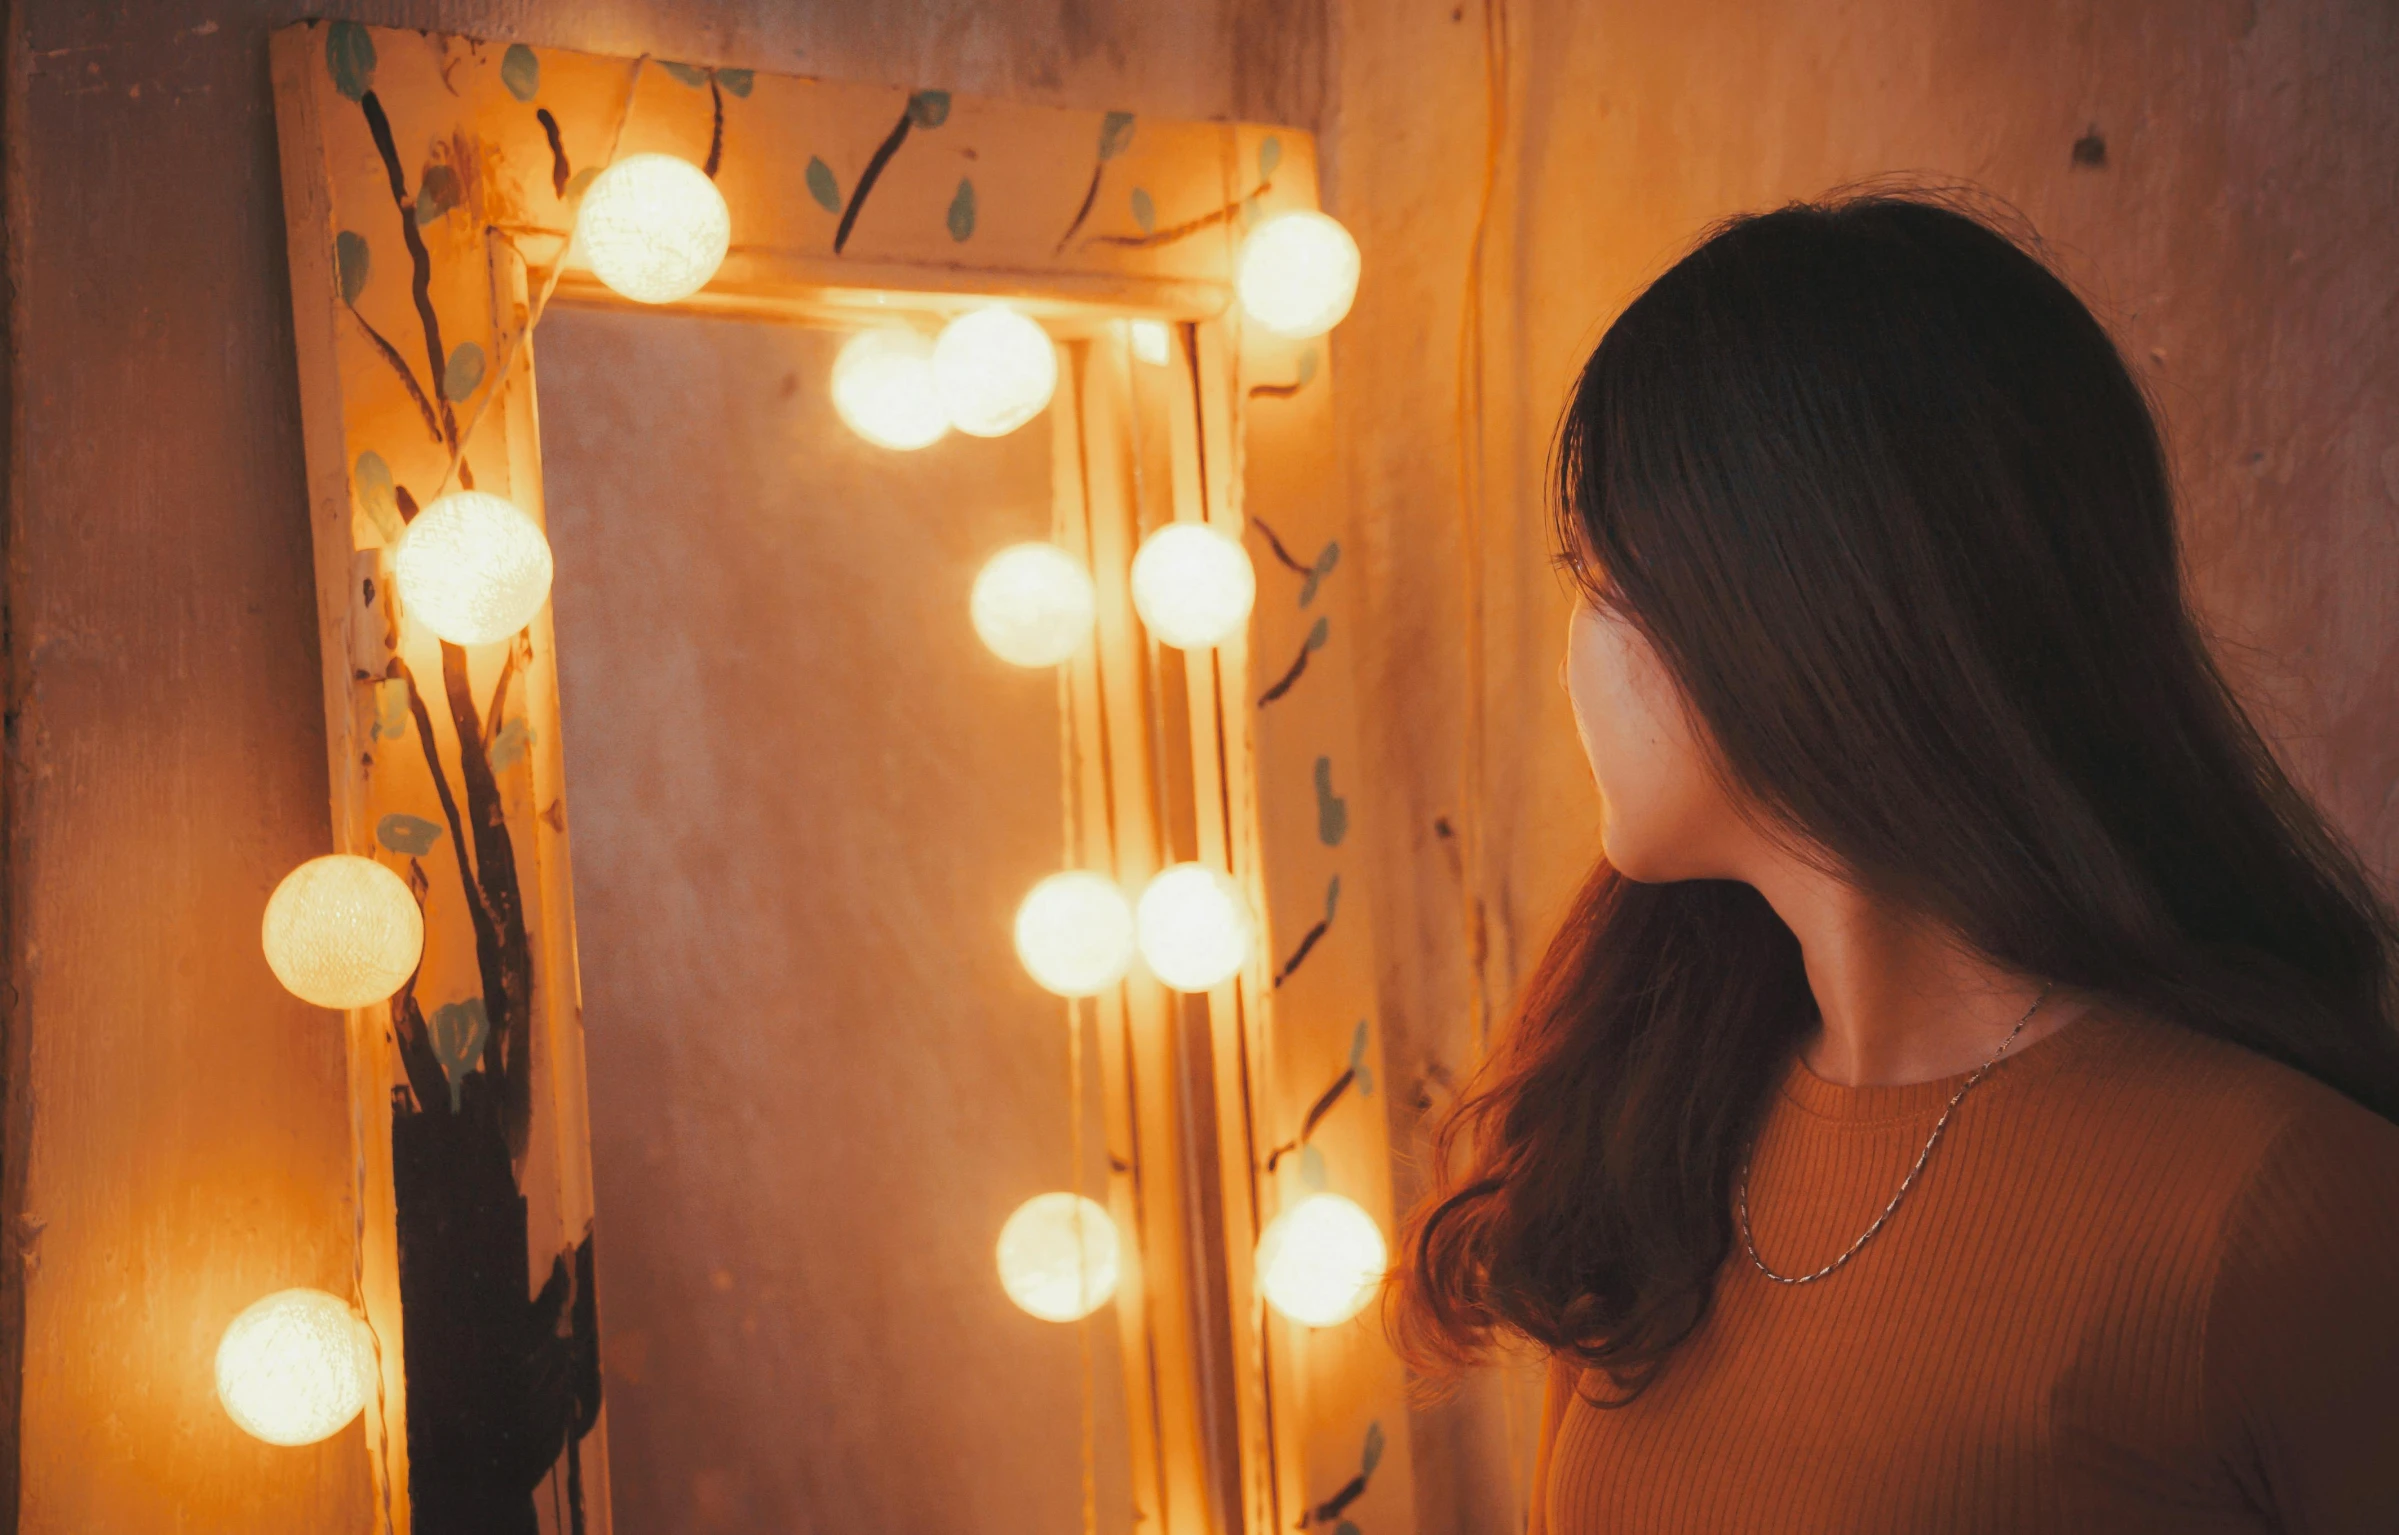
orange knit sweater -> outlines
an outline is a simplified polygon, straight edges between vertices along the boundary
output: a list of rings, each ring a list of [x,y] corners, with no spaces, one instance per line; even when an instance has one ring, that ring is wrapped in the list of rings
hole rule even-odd
[[[1761,1277],[1736,1243],[1709,1316],[1644,1395],[1625,1407],[1594,1407],[1606,1381],[1553,1367],[1537,1459],[1531,1534],[1753,1532],[2399,1531],[2399,1130],[2317,1083],[2252,1054],[2167,1025],[2095,1013],[2002,1063],[1962,1104],[1917,1187],[1881,1234],[1829,1279],[1794,1289]],[[1807,1272],[1839,1253],[1886,1203],[1960,1079],[1892,1088],[1841,1088],[1795,1067],[1770,1110],[1754,1157],[1750,1201],[1758,1252],[1782,1274]]]

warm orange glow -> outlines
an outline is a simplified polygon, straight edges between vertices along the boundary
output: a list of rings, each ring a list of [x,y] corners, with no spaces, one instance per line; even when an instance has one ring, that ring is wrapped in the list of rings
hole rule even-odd
[[[262,946],[271,969],[288,990],[315,1005],[339,1010],[365,1007],[387,1000],[417,967],[424,941],[422,913],[413,893],[399,876],[370,858],[338,854],[311,859],[286,876],[269,899],[262,921]]]
[[[240,1313],[224,1332],[215,1357],[216,1388],[225,1411],[243,1430],[272,1445],[304,1445],[328,1438],[355,1419],[372,1393],[373,1352],[364,1325],[347,1303],[321,1290],[294,1288],[268,1295]]]

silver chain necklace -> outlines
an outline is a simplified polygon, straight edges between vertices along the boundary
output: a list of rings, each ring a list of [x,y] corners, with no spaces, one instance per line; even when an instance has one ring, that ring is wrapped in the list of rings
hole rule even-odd
[[[1748,1200],[1749,1162],[1745,1156],[1738,1183],[1738,1211],[1740,1231],[1745,1251],[1758,1272],[1775,1283],[1788,1286],[1806,1285],[1826,1278],[1847,1264],[1887,1223],[1918,1180],[1960,1102],[1996,1066],[2051,994],[2052,986],[2047,983],[1988,1060],[1972,1073],[1951,1097],[1898,1190],[1868,1228],[1841,1254],[1819,1269],[1803,1275],[1789,1276],[1774,1271],[1759,1255],[1751,1231]]]

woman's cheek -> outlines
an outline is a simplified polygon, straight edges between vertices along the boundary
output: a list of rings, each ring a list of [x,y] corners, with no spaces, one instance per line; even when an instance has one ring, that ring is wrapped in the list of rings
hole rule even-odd
[[[1641,881],[1688,877],[1674,851],[1688,841],[1687,813],[1696,765],[1682,747],[1681,717],[1668,697],[1673,692],[1648,644],[1632,626],[1579,603],[1569,629],[1566,681],[1578,732],[1602,802],[1603,843],[1608,860],[1624,875]]]

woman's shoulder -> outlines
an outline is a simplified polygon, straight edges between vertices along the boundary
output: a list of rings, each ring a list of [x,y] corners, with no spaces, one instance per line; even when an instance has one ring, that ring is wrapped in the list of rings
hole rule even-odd
[[[2399,1180],[2399,1126],[2310,1075],[2248,1048],[2163,1019],[2112,1009],[2074,1026],[2092,1033],[2058,1075],[2070,1092],[2112,1100],[2165,1155],[2187,1156],[2205,1147],[2204,1160],[2248,1185],[2272,1171],[2305,1173],[2331,1161],[2361,1162]]]

